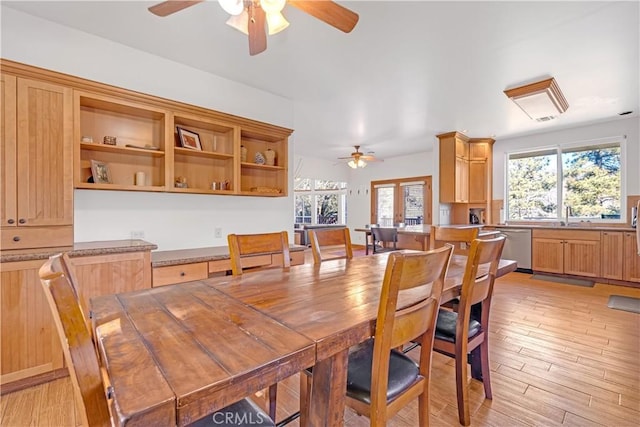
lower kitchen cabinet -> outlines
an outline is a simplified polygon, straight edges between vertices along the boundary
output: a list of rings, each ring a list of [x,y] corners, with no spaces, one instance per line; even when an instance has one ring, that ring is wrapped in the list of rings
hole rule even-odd
[[[5,389],[17,389],[52,379],[54,371],[65,367],[60,341],[51,312],[39,279],[39,269],[44,264],[45,258],[25,261],[3,262],[1,266],[0,310],[1,370],[0,382],[4,389],[6,384],[13,383]],[[90,298],[100,295],[123,292],[151,287],[151,272],[150,251],[75,257],[71,258],[79,286],[78,292],[86,318],[89,319]]]
[[[601,240],[600,231],[566,230],[551,229],[553,230],[533,230],[532,237],[532,269],[535,271],[591,277],[600,277]]]
[[[637,249],[636,234],[633,232],[624,232],[624,252],[623,275],[623,281],[640,282],[640,256]]]
[[[618,280],[623,280],[624,250],[624,232],[606,231],[608,232],[602,232],[602,243],[601,247],[602,251],[602,257],[601,272],[603,278]]]
[[[63,355],[58,335],[38,274],[40,268],[44,263],[44,259],[36,260],[2,263],[0,276],[1,284],[0,302],[1,364],[0,382],[2,385],[38,375],[46,374],[64,367]]]

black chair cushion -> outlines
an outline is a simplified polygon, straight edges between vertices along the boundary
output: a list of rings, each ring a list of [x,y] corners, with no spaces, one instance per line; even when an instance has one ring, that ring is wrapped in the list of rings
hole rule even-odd
[[[436,326],[435,337],[437,339],[451,342],[455,342],[456,329],[456,325],[458,318],[458,313],[452,311],[440,309],[438,315]],[[471,338],[481,331],[481,324],[475,319],[471,318],[469,326],[469,332],[468,337]]]
[[[267,413],[248,397],[233,404],[228,406],[221,410],[200,419],[189,425],[191,427],[212,427],[216,426],[221,427],[275,427],[275,423],[271,419]]]
[[[352,398],[359,400],[368,404],[371,404],[371,382],[373,351],[374,339],[370,339],[351,349],[349,356],[347,384],[347,395]],[[395,350],[391,350],[388,382],[387,399],[388,402],[392,400],[408,387],[415,382],[419,374],[419,367],[415,362],[400,352]]]

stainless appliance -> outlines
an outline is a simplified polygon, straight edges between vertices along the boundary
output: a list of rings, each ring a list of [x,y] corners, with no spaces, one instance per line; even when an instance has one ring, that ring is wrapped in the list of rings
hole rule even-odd
[[[523,228],[514,228],[502,229],[501,227],[500,231],[506,238],[504,247],[501,258],[515,260],[517,263],[517,271],[531,273],[532,271],[531,252],[531,235],[532,237],[531,229]]]
[[[637,220],[638,208],[636,207],[632,207],[631,210],[631,226],[635,228],[636,226],[637,228]]]
[[[478,224],[480,223],[479,218],[476,214],[472,213],[470,213],[470,224]]]

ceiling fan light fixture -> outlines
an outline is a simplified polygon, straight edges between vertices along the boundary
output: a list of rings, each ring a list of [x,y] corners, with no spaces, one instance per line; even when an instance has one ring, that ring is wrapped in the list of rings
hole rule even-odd
[[[553,119],[567,110],[568,104],[557,83],[554,78],[549,78],[541,81],[510,89],[504,91],[505,94],[532,119],[541,122]]]
[[[248,25],[249,17],[248,12],[245,8],[240,15],[232,15],[226,22],[226,24],[247,35],[248,35]]]
[[[245,8],[243,0],[218,0],[220,5],[225,11],[231,15],[240,15]]]
[[[362,168],[366,167],[367,164],[364,160],[360,159],[353,159],[347,163],[349,167],[354,168],[352,169]]]
[[[260,5],[264,11],[268,14],[273,13],[280,13],[284,8],[286,4],[286,0],[260,0]]]
[[[268,34],[273,35],[283,30],[289,26],[289,22],[285,18],[280,12],[270,12],[266,14],[266,18],[268,26]]]

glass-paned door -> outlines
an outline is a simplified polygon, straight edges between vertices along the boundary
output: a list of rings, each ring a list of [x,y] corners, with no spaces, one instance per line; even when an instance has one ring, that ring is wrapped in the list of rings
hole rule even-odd
[[[372,192],[372,199],[371,222],[383,226],[395,226],[402,223],[410,225],[430,224],[432,212],[431,207],[431,176],[418,177],[371,182]]]

